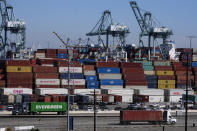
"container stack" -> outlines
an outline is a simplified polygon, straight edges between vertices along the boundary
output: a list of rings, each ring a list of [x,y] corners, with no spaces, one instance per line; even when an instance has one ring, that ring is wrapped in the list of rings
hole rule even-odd
[[[147,75],[155,75],[154,67],[152,63],[152,61],[143,61],[142,64],[143,64],[144,74]]]
[[[56,55],[57,52],[56,51],[58,50],[54,49],[46,49],[46,58],[57,58],[57,53]]]
[[[193,85],[194,79],[194,75],[193,77],[192,72],[190,68],[186,68],[188,67],[183,65],[185,63],[179,62],[174,62],[173,65],[176,77],[176,88],[181,89],[185,89],[187,84],[187,72],[188,74],[188,85],[191,81],[191,85]]]
[[[67,49],[58,49],[57,52],[57,58],[61,59],[65,59],[68,58]]]
[[[68,88],[68,85],[73,89],[85,89],[85,81],[82,68],[81,63],[77,61],[72,61],[69,63],[67,61],[60,61],[58,62],[59,68],[59,70],[61,82],[61,87],[64,88]],[[70,74],[70,80],[68,84],[69,75],[69,72]],[[68,63],[69,65],[69,67],[68,67]],[[68,71],[68,68],[70,69]]]
[[[120,73],[120,69],[118,63],[116,62],[97,62],[96,67],[97,65],[97,72],[99,76],[100,84],[100,88],[103,89],[123,89],[123,85],[122,74]]]
[[[33,78],[32,71],[32,67],[29,60],[7,60],[6,62],[7,68],[6,66],[7,76],[7,88],[30,88],[32,89]]]
[[[124,75],[125,87],[128,88],[134,88],[132,89],[138,88],[136,89],[141,88],[146,88],[148,87],[148,83],[145,75],[144,72],[142,65],[142,63],[136,63],[124,62],[126,63],[121,63],[121,66],[122,72]]]
[[[146,78],[148,82],[148,88],[155,88],[153,89],[158,88],[158,79],[156,75],[146,75]]]
[[[99,87],[99,83],[97,79],[97,76],[86,76],[86,81],[87,89],[98,89]]]
[[[187,62],[189,59],[189,62],[192,58],[192,49],[188,48],[183,48],[182,50],[181,48],[180,60],[183,62]]]
[[[59,76],[57,72],[57,67],[43,66],[34,66],[33,68],[35,83],[35,88],[60,88],[60,81]]]
[[[161,89],[174,89],[175,87],[175,79],[174,72],[172,68],[171,63],[168,61],[156,61],[154,62],[156,74],[158,77],[158,88]]]

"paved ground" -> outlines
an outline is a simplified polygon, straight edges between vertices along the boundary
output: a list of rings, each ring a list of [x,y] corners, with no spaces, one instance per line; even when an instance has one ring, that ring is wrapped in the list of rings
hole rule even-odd
[[[34,126],[42,131],[65,131],[66,129],[66,117],[30,117],[32,118],[23,117],[19,118],[15,117],[1,117],[0,120],[0,128],[4,127],[25,126]],[[119,117],[115,116],[116,117],[97,117],[97,131],[163,131],[163,126],[157,125],[150,125],[147,123],[142,123],[126,125],[119,125]],[[93,125],[94,121],[93,117],[74,117],[74,131],[93,131]],[[166,126],[164,127],[164,131],[183,131],[185,130],[184,125],[184,117],[177,117],[177,119],[178,123],[174,126]],[[192,116],[189,116],[188,121],[188,131],[197,131],[197,114]],[[195,123],[196,127],[193,127],[193,123]]]

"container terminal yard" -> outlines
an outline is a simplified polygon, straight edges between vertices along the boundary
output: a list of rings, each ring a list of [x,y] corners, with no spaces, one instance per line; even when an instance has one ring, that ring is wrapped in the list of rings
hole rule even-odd
[[[89,130],[108,131],[126,131],[130,130],[135,131],[173,131],[177,130],[184,131],[197,131],[197,48],[191,48],[191,40],[190,42],[190,48],[176,48],[174,43],[169,38],[173,35],[173,31],[167,27],[151,23],[157,23],[153,17],[151,12],[143,12],[136,1],[131,1],[128,3],[141,31],[139,34],[139,46],[126,44],[126,37],[130,32],[129,28],[122,24],[114,24],[111,11],[104,10],[99,20],[92,30],[85,35],[91,38],[93,36],[98,38],[98,44],[91,44],[89,38],[86,45],[76,44],[69,43],[69,38],[66,42],[57,32],[51,32],[58,42],[61,42],[63,48],[43,48],[33,51],[25,46],[26,27],[26,22],[15,18],[13,7],[8,4],[6,0],[0,0],[0,6],[2,18],[0,31],[1,33],[0,42],[1,42],[0,51],[0,131],[21,130],[59,131],[68,130],[85,131]],[[115,42],[111,45],[109,38],[118,39],[119,43],[116,46]],[[16,35],[14,43],[9,41],[12,35]],[[188,36],[190,40],[197,38],[194,36]]]

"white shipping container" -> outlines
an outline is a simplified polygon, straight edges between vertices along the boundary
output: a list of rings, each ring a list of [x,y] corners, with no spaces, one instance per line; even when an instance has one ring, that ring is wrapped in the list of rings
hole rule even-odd
[[[148,89],[148,86],[125,86],[125,89]]]
[[[36,79],[36,85],[60,85],[60,79]]]
[[[177,96],[169,96],[169,102],[171,102],[175,103],[179,102],[182,97],[182,94],[181,96],[175,95]]]
[[[181,95],[182,96],[184,94],[186,94],[186,90],[184,89],[171,89],[169,90],[165,90],[165,95],[176,96],[177,94],[177,96]],[[189,96],[190,95],[194,94],[194,92],[192,91],[188,91]]]
[[[197,48],[193,48],[193,53],[197,53]]]
[[[101,84],[100,89],[123,89],[123,86],[111,85],[102,85]]]
[[[101,92],[103,94],[108,94],[121,95],[130,95],[134,94],[134,90],[132,89],[126,89],[122,88],[124,89],[102,89]]]
[[[93,76],[97,75],[96,74],[96,71],[94,70],[84,70],[84,75]]]
[[[122,102],[128,103],[132,103],[133,101],[133,95],[122,95]]]
[[[72,85],[85,85],[85,79],[70,79],[69,84]],[[68,80],[66,79],[62,79],[61,82],[62,85],[68,85]]]
[[[36,88],[35,93],[38,95],[52,94],[68,94],[68,90],[63,88]]]
[[[163,96],[164,94],[164,90],[162,89],[135,89],[134,92],[135,94],[142,95],[150,95]]]
[[[144,74],[147,75],[155,75],[155,71],[144,71]]]
[[[92,94],[93,96],[94,92],[94,89],[74,89],[74,94],[81,94],[85,95],[88,94]],[[95,89],[95,94],[101,94],[101,90],[99,89]]]
[[[12,95],[23,94],[32,94],[32,89],[28,88],[4,88],[0,89],[1,94],[0,92],[0,94],[5,95],[14,94]]]
[[[69,69],[70,73],[82,73],[82,67],[70,67]],[[59,73],[68,73],[68,67],[59,67]]]
[[[38,58],[43,59],[41,58],[45,58],[45,53],[35,53],[35,57]]]
[[[197,61],[197,55],[193,55],[192,57],[192,61]]]
[[[15,103],[15,96],[13,95],[8,95],[8,103]]]
[[[99,79],[122,79],[122,74],[118,73],[100,73],[99,75]]]
[[[114,101],[114,96],[111,96],[111,94],[108,98],[108,102],[113,103]]]
[[[149,95],[149,102],[164,102],[164,95]]]

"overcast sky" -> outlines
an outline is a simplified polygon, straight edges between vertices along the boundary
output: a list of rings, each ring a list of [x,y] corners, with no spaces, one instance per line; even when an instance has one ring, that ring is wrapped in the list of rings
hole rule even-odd
[[[51,48],[55,48],[60,47],[61,43],[55,36],[52,32],[55,31],[65,40],[69,37],[72,40],[76,40],[81,37],[83,39],[87,38],[85,34],[89,32],[94,26],[100,18],[104,10],[110,10],[112,14],[113,19],[115,22],[125,24],[129,28],[131,32],[127,38],[127,44],[137,44],[138,40],[138,34],[140,33],[140,29],[129,4],[130,0],[7,0],[8,3],[14,7],[15,16],[25,21],[27,29],[26,34],[26,45],[30,46],[34,43],[38,48],[38,44],[40,44],[42,48],[50,47]],[[189,40],[185,37],[188,35],[192,35],[197,36],[197,7],[197,0],[136,0],[140,8],[151,12],[153,16],[165,26],[173,30],[174,35],[171,39],[175,41],[176,47],[189,47]],[[197,48],[197,39],[193,39],[192,47]]]

